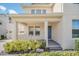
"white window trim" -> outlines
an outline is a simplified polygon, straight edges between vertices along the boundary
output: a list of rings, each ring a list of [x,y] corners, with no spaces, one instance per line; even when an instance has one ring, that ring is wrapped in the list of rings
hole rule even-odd
[[[36,25],[35,28],[35,36],[40,36],[40,34],[38,35],[36,35]],[[39,30],[40,32],[41,34],[41,29]],[[39,27],[40,29],[40,26]]]
[[[30,30],[29,29],[31,25],[29,26],[28,27],[28,35],[30,36],[34,36],[34,29],[33,31],[33,35],[31,35],[29,34]],[[33,26],[32,26],[33,28],[35,27]]]
[[[31,25],[29,26],[28,27],[28,36],[41,36],[39,35],[37,35],[35,34],[36,30],[35,31],[36,27],[35,29],[36,25]],[[29,27],[32,26],[33,26],[34,30],[33,31],[33,35],[29,35]],[[40,33],[41,35],[41,30],[40,29]],[[37,24],[37,26],[38,26],[38,25]],[[40,27],[40,26],[39,25],[39,27]]]
[[[35,12],[34,14],[38,14],[37,11],[38,10],[42,11],[41,12],[40,14],[44,14],[43,12],[43,10],[44,10],[46,11],[45,15],[46,13],[47,15],[47,10],[44,9],[42,10],[43,9],[32,9],[31,12],[32,15],[32,10],[36,11]]]
[[[73,19],[72,22],[72,29],[79,29],[79,28],[73,28],[73,21],[79,21],[79,20],[75,19]]]
[[[32,8],[31,13],[31,14],[35,14],[36,14],[36,13],[35,9],[34,9],[33,9]],[[32,13],[32,12],[34,10],[34,12],[35,13]]]
[[[42,9],[41,15],[42,14],[44,14],[43,11]],[[46,11],[45,15],[46,13],[47,15],[47,10],[44,9]]]
[[[42,14],[42,10],[41,9],[38,9],[36,10],[36,14]],[[37,12],[39,10],[40,10],[40,13]]]
[[[79,28],[73,28],[73,21],[79,21],[78,19],[73,19],[72,22],[72,30],[79,30]],[[74,37],[73,36],[73,32],[72,34],[72,38],[76,38]],[[77,36],[77,38],[78,38],[78,37]]]

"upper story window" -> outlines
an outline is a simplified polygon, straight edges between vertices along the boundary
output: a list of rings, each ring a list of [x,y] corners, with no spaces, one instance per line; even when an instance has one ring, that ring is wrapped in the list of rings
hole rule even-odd
[[[12,31],[9,31],[9,33],[12,33]]]
[[[1,25],[2,25],[1,21],[0,24]]]
[[[24,31],[20,31],[20,33],[24,33]]]
[[[35,9],[31,10],[31,14],[46,14],[46,10],[39,10],[41,9],[33,10]]]
[[[36,10],[36,14],[41,14],[41,10]]]
[[[35,14],[35,10],[31,10],[31,14]]]
[[[46,10],[42,10],[42,14],[46,14]]]
[[[9,23],[12,23],[12,20],[10,16],[9,19]]]
[[[79,38],[79,20],[73,20],[72,23],[72,37],[75,38]]]

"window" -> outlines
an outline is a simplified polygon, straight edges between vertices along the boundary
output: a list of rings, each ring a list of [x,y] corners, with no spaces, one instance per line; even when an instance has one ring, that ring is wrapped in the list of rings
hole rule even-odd
[[[25,13],[28,14],[29,14],[29,10],[26,10]]]
[[[73,3],[75,4],[79,4],[79,3]]]
[[[24,31],[21,31],[19,32],[24,34]]]
[[[40,35],[40,26],[34,26],[36,27],[30,26],[29,27],[29,35],[33,35],[31,36],[36,35]]]
[[[79,20],[73,20],[72,23],[72,37],[75,38],[79,38]]]
[[[40,35],[40,26],[35,26],[35,35]]]
[[[1,25],[2,25],[1,21],[0,24]]]
[[[31,10],[31,14],[35,14],[35,10]]]
[[[39,9],[35,10],[31,10],[31,14],[46,14],[46,10],[42,10]]]
[[[12,31],[9,31],[9,33],[12,33]]]
[[[25,32],[24,30],[18,30],[18,35],[22,35],[26,33]]]
[[[34,34],[34,30],[33,26],[29,26],[29,35],[33,35]]]
[[[36,10],[36,14],[41,14],[41,10]]]
[[[72,32],[73,33],[72,36],[74,38],[79,38],[79,29],[73,29]]]
[[[42,10],[42,14],[46,14],[46,10]]]
[[[73,20],[72,23],[72,28],[75,29],[79,29],[79,20]]]
[[[12,23],[11,17],[9,17],[9,23]]]

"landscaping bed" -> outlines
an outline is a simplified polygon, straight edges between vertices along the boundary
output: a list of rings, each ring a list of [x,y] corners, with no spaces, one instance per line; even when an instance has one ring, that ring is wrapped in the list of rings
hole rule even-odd
[[[78,51],[79,51],[79,38],[76,38],[75,41],[75,50]]]
[[[55,51],[51,52],[47,52],[37,53],[28,53],[22,54],[18,54],[18,56],[79,56],[79,52],[77,51]]]
[[[46,45],[44,40],[14,40],[10,42],[9,42],[4,45],[4,51],[7,53],[17,53],[15,54],[21,53],[25,53],[36,52],[37,49],[43,49],[47,46]]]
[[[50,51],[50,49],[48,53],[46,46],[46,42],[43,40],[31,40],[27,39],[29,40],[14,40],[9,42],[5,44],[4,45],[4,51],[9,54],[14,54],[20,56],[79,56],[79,41],[77,38],[75,41],[75,50],[71,51],[73,50],[68,51],[70,50],[66,51],[68,50],[64,51]]]

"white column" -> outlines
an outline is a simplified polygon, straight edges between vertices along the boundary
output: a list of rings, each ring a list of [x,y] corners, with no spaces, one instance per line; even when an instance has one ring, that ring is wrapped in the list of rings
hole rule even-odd
[[[45,37],[46,43],[46,47],[48,47],[48,21],[46,19],[44,25],[45,23]]]

